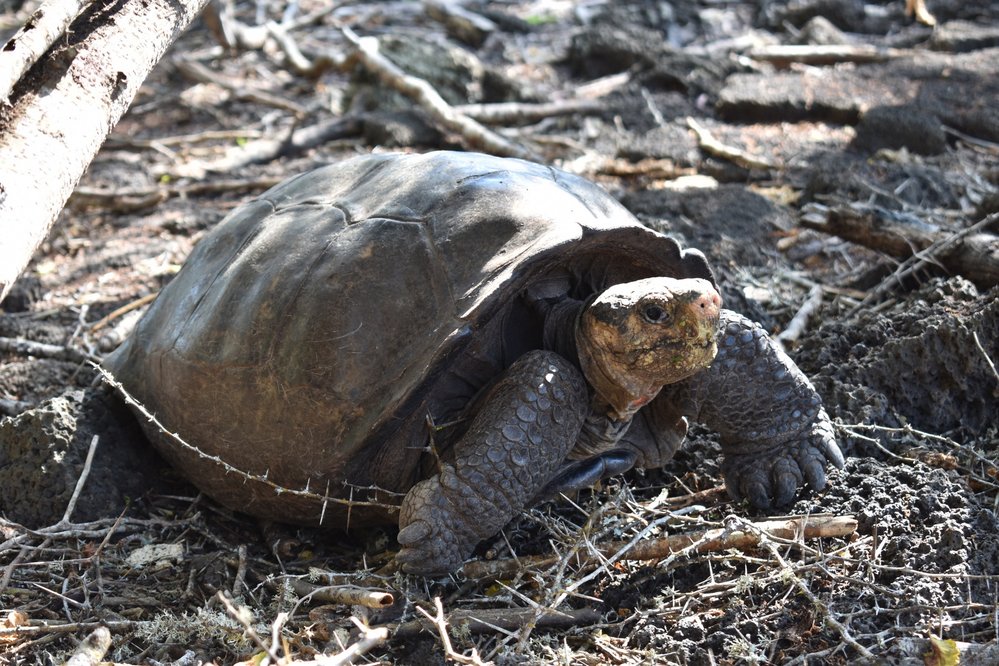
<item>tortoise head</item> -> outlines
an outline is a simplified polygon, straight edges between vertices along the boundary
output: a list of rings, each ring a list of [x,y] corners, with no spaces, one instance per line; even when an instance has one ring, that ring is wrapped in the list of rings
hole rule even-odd
[[[710,281],[698,278],[676,279],[664,276],[613,285],[598,296],[582,313],[576,333],[580,362],[585,375],[598,394],[609,404],[619,418],[629,418],[641,407],[655,397],[664,385],[682,380],[707,367],[713,360],[717,351],[716,338],[721,300]]]

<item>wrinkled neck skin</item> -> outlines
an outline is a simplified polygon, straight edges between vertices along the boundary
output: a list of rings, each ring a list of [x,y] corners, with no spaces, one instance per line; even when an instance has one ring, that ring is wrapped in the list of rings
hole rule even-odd
[[[579,338],[579,321],[587,303],[566,296],[556,301],[546,301],[535,303],[544,317],[544,347],[578,363],[593,391],[590,408],[577,444],[570,457],[575,459],[586,458],[613,448],[627,431],[634,414],[658,393],[661,387],[647,387],[645,394],[634,394],[617,384],[614,378],[586,354],[579,351],[586,346]],[[614,404],[620,405],[624,408],[614,408]]]

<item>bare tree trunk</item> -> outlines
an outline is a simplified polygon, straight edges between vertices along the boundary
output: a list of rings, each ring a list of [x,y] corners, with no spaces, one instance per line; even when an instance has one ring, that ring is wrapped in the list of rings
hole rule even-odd
[[[114,125],[130,105],[141,83],[173,42],[201,10],[208,0],[114,0],[94,3],[87,7],[57,42],[15,85],[8,104],[0,99],[0,302],[7,295],[12,285],[48,233],[59,212]]]

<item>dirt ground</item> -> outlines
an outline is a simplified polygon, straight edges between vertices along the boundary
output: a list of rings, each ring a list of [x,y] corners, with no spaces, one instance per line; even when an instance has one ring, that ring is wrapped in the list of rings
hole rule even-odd
[[[278,21],[311,64],[352,52],[342,27],[378,39],[381,52],[471,116],[470,104],[556,102],[557,106],[490,125],[498,134],[547,162],[600,182],[646,224],[707,252],[719,277],[727,306],[753,317],[778,336],[821,393],[849,460],[822,493],[803,493],[788,515],[856,519],[855,531],[822,537],[760,535],[756,546],[707,551],[697,545],[644,561],[597,549],[639,537],[644,541],[717,529],[730,536],[768,518],[724,496],[714,435],[699,429],[666,469],[631,473],[578,496],[533,507],[475,552],[481,567],[437,580],[386,572],[397,546],[392,530],[336,534],[259,523],[211,503],[142,448],[134,421],[104,433],[75,512],[60,521],[91,445],[90,433],[76,431],[74,404],[97,378],[92,364],[122,341],[154,293],[174,275],[196,241],[237,204],[292,174],[363,152],[482,146],[436,121],[426,107],[378,82],[363,66],[303,69],[274,38],[229,49],[199,20],[159,65],[79,186],[53,232],[0,310],[0,429],[0,487],[8,488],[0,528],[0,664],[60,664],[101,626],[108,628],[110,661],[133,664],[223,664],[264,659],[319,663],[682,664],[958,664],[999,664],[999,237],[999,3],[928,2],[935,28],[906,16],[903,1],[680,2],[467,2],[479,27],[440,19],[433,2],[301,3],[293,17],[281,3],[236,3],[235,26]],[[101,456],[121,456],[160,479],[156,487],[102,474]],[[44,468],[46,488],[15,511],[11,487]],[[0,3],[0,36],[18,27],[35,4]],[[374,591],[365,606],[343,595],[350,584]],[[430,622],[439,598],[448,625]]]

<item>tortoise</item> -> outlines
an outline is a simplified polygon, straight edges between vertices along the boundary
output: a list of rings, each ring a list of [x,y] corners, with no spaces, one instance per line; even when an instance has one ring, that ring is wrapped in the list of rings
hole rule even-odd
[[[674,455],[692,419],[720,432],[725,482],[731,495],[760,508],[787,504],[803,484],[822,490],[827,462],[844,463],[828,418],[811,383],[758,324],[721,307],[715,279],[704,255],[642,225],[608,193],[580,177],[531,162],[479,154],[441,151],[425,154],[381,154],[356,157],[293,177],[235,210],[199,242],[176,277],[165,287],[123,344],[103,361],[127,393],[158,417],[143,427],[158,450],[199,488],[225,506],[268,519],[343,528],[398,520],[399,564],[407,573],[451,572],[524,508],[539,500],[630,469],[660,467]]]

